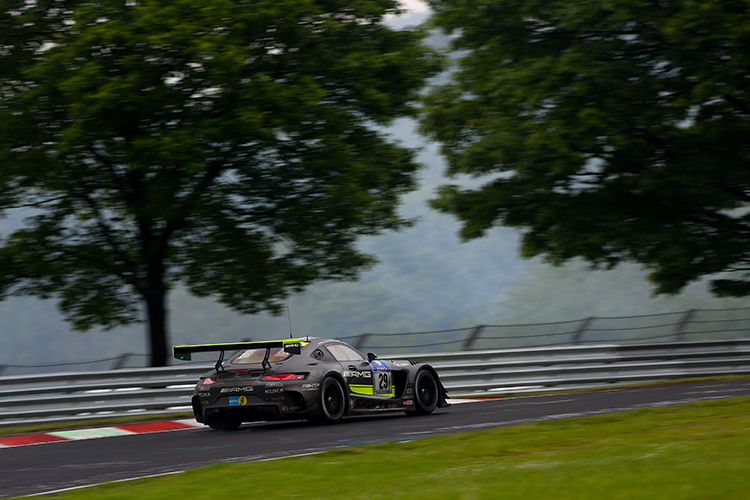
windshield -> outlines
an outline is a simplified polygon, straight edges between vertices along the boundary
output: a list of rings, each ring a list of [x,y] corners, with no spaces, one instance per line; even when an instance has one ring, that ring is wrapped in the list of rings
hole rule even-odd
[[[262,363],[266,353],[267,348],[260,348],[256,349],[251,349],[245,350],[238,354],[231,362],[233,364],[243,364]],[[291,354],[284,351],[280,346],[279,348],[271,348],[269,353],[268,362],[273,363],[283,361],[289,358]]]

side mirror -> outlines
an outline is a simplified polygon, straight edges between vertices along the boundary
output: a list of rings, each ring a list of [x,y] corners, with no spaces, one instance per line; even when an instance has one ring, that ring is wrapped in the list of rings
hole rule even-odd
[[[368,361],[372,361],[376,359],[377,359],[377,355],[371,352],[370,351],[367,355]]]

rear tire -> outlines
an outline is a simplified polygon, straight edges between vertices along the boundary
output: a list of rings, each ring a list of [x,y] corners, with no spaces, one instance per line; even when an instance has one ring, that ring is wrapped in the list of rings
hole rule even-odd
[[[321,384],[320,391],[320,406],[318,420],[319,423],[328,424],[338,423],[342,418],[344,414],[346,406],[346,397],[341,383],[335,377],[326,377]]]
[[[437,406],[439,395],[438,385],[434,376],[430,371],[423,369],[418,372],[415,379],[415,391],[414,410],[409,414],[416,415],[427,415],[433,412]]]

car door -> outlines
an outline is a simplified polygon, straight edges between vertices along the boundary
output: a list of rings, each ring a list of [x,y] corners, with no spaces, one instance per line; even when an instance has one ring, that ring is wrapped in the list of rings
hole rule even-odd
[[[359,395],[389,397],[394,397],[391,369],[389,362],[377,360],[369,361],[357,351],[344,344],[331,344],[327,347],[336,360],[342,365],[343,371],[351,392]]]

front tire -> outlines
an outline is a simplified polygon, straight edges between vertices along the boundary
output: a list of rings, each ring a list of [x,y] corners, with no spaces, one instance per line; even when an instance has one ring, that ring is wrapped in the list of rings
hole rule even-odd
[[[414,411],[410,414],[417,415],[427,415],[433,412],[437,406],[439,395],[438,385],[434,376],[430,371],[423,369],[418,372],[415,379],[415,390]]]
[[[318,420],[319,423],[328,424],[338,423],[342,418],[344,414],[346,406],[346,397],[341,383],[335,377],[326,377],[321,384],[320,393],[320,406]]]

